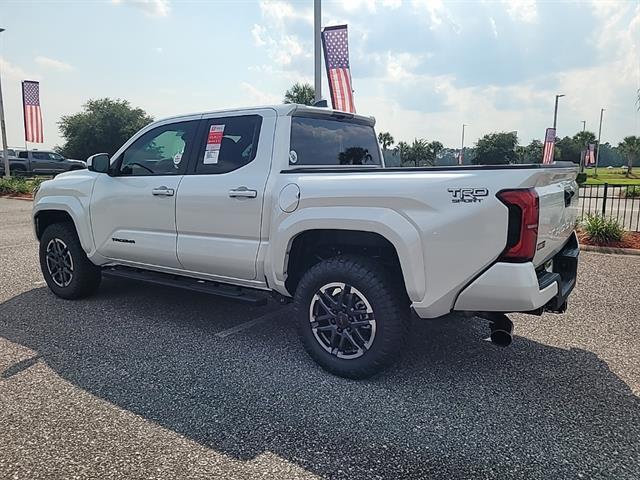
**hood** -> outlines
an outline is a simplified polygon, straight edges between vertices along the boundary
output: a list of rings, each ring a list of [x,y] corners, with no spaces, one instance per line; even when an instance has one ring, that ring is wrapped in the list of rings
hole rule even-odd
[[[86,168],[86,161],[79,160],[75,159],[71,159],[67,158],[66,160],[69,162],[80,164],[85,166]]]

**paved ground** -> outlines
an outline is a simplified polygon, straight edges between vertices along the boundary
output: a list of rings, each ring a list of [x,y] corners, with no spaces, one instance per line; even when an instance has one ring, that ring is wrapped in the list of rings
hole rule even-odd
[[[542,317],[514,316],[517,335],[511,348],[499,349],[484,340],[487,325],[463,319],[417,323],[406,356],[396,368],[373,380],[357,382],[340,379],[322,372],[299,347],[287,309],[234,334],[232,329],[281,307],[250,308],[204,295],[121,281],[105,281],[97,297],[72,303],[55,298],[43,285],[28,221],[30,202],[0,200],[0,478],[226,478],[441,478],[640,479],[640,258],[582,254],[580,283],[567,315]]]

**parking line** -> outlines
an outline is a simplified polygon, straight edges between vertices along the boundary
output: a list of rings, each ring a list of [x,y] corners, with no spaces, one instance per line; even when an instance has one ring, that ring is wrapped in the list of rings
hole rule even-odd
[[[217,333],[215,335],[220,338],[224,338],[252,327],[262,322],[273,318],[279,316],[289,309],[285,308],[281,308],[261,316]]]

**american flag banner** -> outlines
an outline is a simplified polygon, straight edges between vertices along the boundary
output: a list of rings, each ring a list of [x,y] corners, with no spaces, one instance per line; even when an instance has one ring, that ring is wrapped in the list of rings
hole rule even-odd
[[[596,161],[595,156],[595,144],[591,143],[588,148],[587,155],[587,159],[586,164],[589,165],[595,165]]]
[[[43,129],[40,102],[39,93],[39,83],[34,81],[22,81],[22,87],[25,133],[25,141],[36,143],[43,143]]]
[[[547,128],[546,130],[544,147],[543,158],[542,164],[551,164],[554,160],[554,149],[556,134],[556,128]]]
[[[347,24],[323,28],[322,37],[326,68],[333,109],[354,113],[355,111],[349,61]]]

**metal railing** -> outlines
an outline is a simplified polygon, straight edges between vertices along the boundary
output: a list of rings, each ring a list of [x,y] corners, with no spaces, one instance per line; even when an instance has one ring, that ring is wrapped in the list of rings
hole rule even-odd
[[[601,215],[607,218],[615,218],[627,231],[640,231],[640,196],[632,196],[626,194],[635,187],[626,185],[604,183],[601,185],[584,185],[580,186],[579,199],[580,218],[588,214],[596,214]],[[636,186],[635,189],[640,195],[640,186]]]

